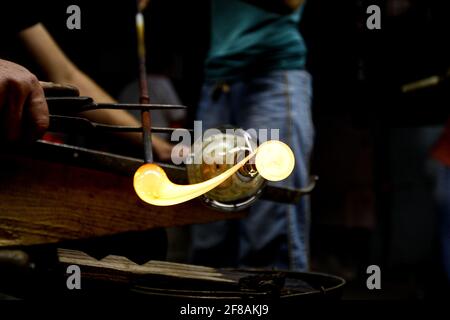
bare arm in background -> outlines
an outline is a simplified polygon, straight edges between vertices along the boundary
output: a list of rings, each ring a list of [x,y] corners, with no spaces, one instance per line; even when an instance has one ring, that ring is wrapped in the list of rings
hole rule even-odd
[[[116,101],[90,78],[84,73],[67,57],[42,24],[38,24],[21,32],[19,36],[22,41],[35,60],[45,73],[49,81],[57,83],[73,85],[79,89],[81,95],[92,97],[96,102],[103,103],[115,103]],[[139,126],[140,122],[127,112],[123,110],[94,110],[83,113],[86,117],[93,121],[99,122],[112,125]],[[157,136],[153,135],[153,146],[156,153],[161,160],[169,160],[171,155],[172,145]],[[137,133],[126,133],[126,139],[137,146],[142,145],[142,135]]]
[[[241,0],[243,1],[262,8],[269,11],[281,14],[289,14],[293,12],[299,8],[306,0]]]

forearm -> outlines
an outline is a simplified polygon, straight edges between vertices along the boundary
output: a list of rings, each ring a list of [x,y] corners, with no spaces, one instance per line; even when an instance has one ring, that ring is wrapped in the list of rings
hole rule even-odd
[[[74,66],[70,66],[68,71],[64,72],[58,72],[48,75],[48,80],[57,83],[67,84],[75,86],[79,91],[81,96],[85,96],[93,98],[97,103],[115,103],[116,101],[90,78],[85,74]],[[126,111],[122,110],[114,110],[102,109],[100,110],[95,110],[84,112],[83,115],[92,121],[111,125],[132,126],[139,126],[140,124],[138,120]],[[123,136],[131,140],[134,145],[140,143],[140,135],[133,133],[122,134]]]
[[[78,88],[82,96],[88,96],[93,98],[96,102],[105,103],[113,103],[116,101],[108,94],[89,77],[76,67],[60,48],[42,25],[38,24],[21,32],[19,35],[25,46],[44,73],[48,80],[56,83],[69,84]],[[84,113],[88,118],[93,121],[114,125],[127,125],[134,126],[139,125],[138,121],[128,113],[122,110],[97,110]]]
[[[19,35],[25,46],[46,75],[48,80],[56,83],[69,84],[78,88],[81,95],[91,97],[97,102],[102,103],[112,103],[117,102],[99,86],[88,76],[75,66],[59,47],[47,31],[43,25],[39,24],[21,32]],[[123,110],[95,110],[83,113],[85,116],[92,121],[113,125],[128,126],[140,126],[140,122],[130,114]],[[169,145],[159,138],[153,135],[153,145],[159,154],[164,154],[163,158],[167,158],[167,154],[169,149]],[[125,137],[130,144],[141,147],[142,143],[142,135],[138,133],[125,133],[120,135]]]
[[[52,81],[58,83],[63,83],[72,85],[78,88],[82,96],[92,97],[96,102],[103,103],[114,103],[117,101],[108,94],[90,78],[81,71],[74,67],[71,72],[62,74],[62,78],[57,76],[49,79]],[[141,122],[125,110],[102,109],[84,112],[82,115],[92,121],[107,124],[121,126],[129,126],[136,127],[141,126]],[[124,139],[128,144],[134,148],[142,148],[142,134],[138,133],[122,133],[118,135]],[[157,136],[153,135],[152,139],[154,148],[156,149],[161,157],[161,153],[167,154],[168,144]],[[165,156],[163,160],[167,160],[167,156]]]
[[[115,100],[110,96],[91,79],[88,76],[78,69],[59,47],[47,31],[43,25],[39,24],[21,32],[19,35],[25,46],[46,76],[48,80],[57,83],[69,84],[75,86],[80,90],[80,95],[89,96],[99,102],[112,102]]]
[[[84,112],[84,116],[92,121],[106,124],[124,126],[140,126],[141,122],[129,113],[123,110],[101,109],[103,110],[95,110]],[[80,71],[74,73],[70,79],[60,79],[63,80],[68,80],[63,82],[76,86],[80,91],[80,95],[92,97],[96,102],[109,103],[115,103],[116,101],[110,96],[85,74]],[[120,135],[133,145],[139,148],[142,144],[142,135],[139,133],[124,133]],[[153,143],[156,149],[164,142],[158,137],[153,135]]]
[[[91,98],[98,103],[116,103],[116,100],[109,95],[90,78],[80,70],[74,70],[68,77],[62,78],[50,78],[51,81],[58,83],[63,83],[72,85],[78,88],[81,96],[86,96]],[[97,122],[101,122],[106,124],[119,125],[128,125],[132,126],[139,125],[138,120],[124,110],[113,110],[104,109],[100,110],[94,110],[83,113],[90,119]]]

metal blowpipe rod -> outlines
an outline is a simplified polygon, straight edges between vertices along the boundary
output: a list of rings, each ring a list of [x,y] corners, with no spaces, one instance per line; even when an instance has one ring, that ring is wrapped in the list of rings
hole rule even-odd
[[[146,66],[145,30],[144,17],[139,5],[139,0],[137,0],[136,28],[137,32],[137,40],[139,64],[139,76],[140,98],[140,104],[150,104],[148,89]],[[151,115],[149,109],[142,109],[141,113],[141,117],[143,132],[144,158],[145,163],[152,163],[153,159],[151,135]]]

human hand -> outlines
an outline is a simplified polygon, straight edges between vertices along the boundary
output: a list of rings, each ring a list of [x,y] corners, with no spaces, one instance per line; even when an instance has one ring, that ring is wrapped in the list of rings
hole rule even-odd
[[[43,90],[37,78],[25,68],[14,63],[0,59],[0,139],[9,142],[16,142],[20,140],[32,140],[37,139],[42,136],[49,124],[49,113]]]

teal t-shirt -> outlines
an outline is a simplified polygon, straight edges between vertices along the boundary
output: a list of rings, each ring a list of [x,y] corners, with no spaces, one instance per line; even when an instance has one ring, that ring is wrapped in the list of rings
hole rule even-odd
[[[270,12],[241,0],[212,0],[212,16],[211,45],[205,65],[205,75],[207,80],[229,79],[236,78],[277,70],[303,69],[305,67],[306,49],[303,39],[299,32],[298,27],[302,12],[302,6],[291,14],[281,14]]]

